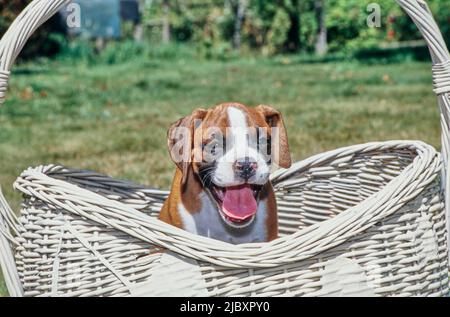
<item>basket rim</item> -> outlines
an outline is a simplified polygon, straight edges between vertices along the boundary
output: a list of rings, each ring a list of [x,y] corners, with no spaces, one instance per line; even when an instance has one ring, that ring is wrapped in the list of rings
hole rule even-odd
[[[283,186],[283,180],[294,173],[298,173],[321,164],[356,153],[370,152],[374,150],[403,149],[407,148],[415,150],[417,154],[411,164],[405,167],[400,174],[367,199],[329,219],[299,230],[295,233],[264,243],[252,243],[236,245],[193,234],[165,223],[121,202],[111,200],[106,197],[63,180],[52,178],[50,171],[58,165],[39,166],[25,170],[15,182],[14,187],[25,195],[32,196],[44,202],[63,208],[68,211],[122,231],[134,237],[159,246],[184,256],[230,268],[254,268],[273,267],[307,259],[345,242],[387,216],[397,211],[409,201],[421,193],[423,189],[435,179],[441,167],[440,154],[431,146],[420,141],[388,141],[386,142],[374,142],[340,148],[315,155],[305,160],[293,164],[291,168],[277,171],[271,178],[275,187]],[[129,223],[129,227],[124,226],[124,221]],[[168,191],[154,191],[163,194]],[[137,188],[145,188],[137,184]]]

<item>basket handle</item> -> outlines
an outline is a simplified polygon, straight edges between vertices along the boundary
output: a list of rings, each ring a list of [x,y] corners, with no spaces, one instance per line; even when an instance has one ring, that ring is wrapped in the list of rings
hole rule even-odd
[[[2,38],[0,42],[0,105],[2,105],[5,99],[7,90],[8,80],[12,66],[28,40],[35,31],[44,23],[61,9],[65,5],[71,2],[71,0],[35,0],[30,3],[14,21]]]
[[[450,246],[450,173],[448,165],[450,157],[450,61],[450,57],[448,49],[441,33],[435,21],[429,8],[424,0],[396,0],[398,3],[412,19],[422,34],[429,48],[433,64],[432,70],[433,78],[434,91],[437,95],[441,118],[441,151],[443,163],[441,184],[445,197],[445,204],[447,231],[447,240]]]

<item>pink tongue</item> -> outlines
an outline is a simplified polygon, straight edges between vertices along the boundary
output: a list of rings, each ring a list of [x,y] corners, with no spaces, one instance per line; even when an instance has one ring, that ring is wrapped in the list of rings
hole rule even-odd
[[[256,213],[257,208],[257,204],[252,192],[250,185],[240,185],[242,186],[230,187],[225,190],[225,194],[222,205],[222,208],[225,214],[230,217],[237,220],[244,220],[252,216]]]

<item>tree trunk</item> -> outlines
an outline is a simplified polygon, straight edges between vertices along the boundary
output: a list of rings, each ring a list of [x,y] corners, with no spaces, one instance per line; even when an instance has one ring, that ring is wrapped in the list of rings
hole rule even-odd
[[[322,55],[326,54],[328,49],[327,38],[327,30],[325,22],[325,4],[324,0],[315,0],[315,8],[317,24],[318,25],[317,36],[316,42],[315,49],[316,54],[321,55]]]
[[[300,19],[299,0],[291,0],[292,6],[289,11],[289,15],[291,23],[291,26],[289,30],[288,35],[287,49],[292,52],[297,52],[300,48]]]
[[[163,21],[162,40],[163,43],[169,43],[171,39],[170,20],[169,14],[170,12],[170,7],[169,0],[164,0],[163,3],[163,10],[164,14]]]
[[[140,20],[139,23],[135,25],[134,30],[134,34],[133,34],[135,42],[142,42],[143,38],[143,25],[142,21],[143,17],[142,17],[144,9],[144,0],[140,0],[138,1],[139,7]]]
[[[234,49],[239,51],[241,47],[241,40],[242,26],[245,15],[246,4],[246,0],[237,0],[235,11],[235,15],[236,15],[234,27],[233,42],[233,47]]]

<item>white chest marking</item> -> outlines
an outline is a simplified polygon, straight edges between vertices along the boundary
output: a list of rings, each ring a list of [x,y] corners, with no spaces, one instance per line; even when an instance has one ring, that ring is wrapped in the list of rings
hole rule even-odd
[[[191,214],[185,209],[184,205],[180,202],[178,205],[178,209],[183,225],[183,229],[194,234],[198,234],[197,230],[196,223],[192,214]]]
[[[192,214],[187,211],[181,203],[178,208],[183,224],[183,228],[187,231],[192,233],[230,243],[235,244],[258,242],[263,242],[267,241],[268,235],[266,223],[268,214],[267,211],[267,205],[265,201],[259,201],[258,208],[254,222],[250,227],[239,230],[229,228],[222,220],[216,205],[212,202],[210,197],[203,191],[200,196],[202,208],[200,212]]]

